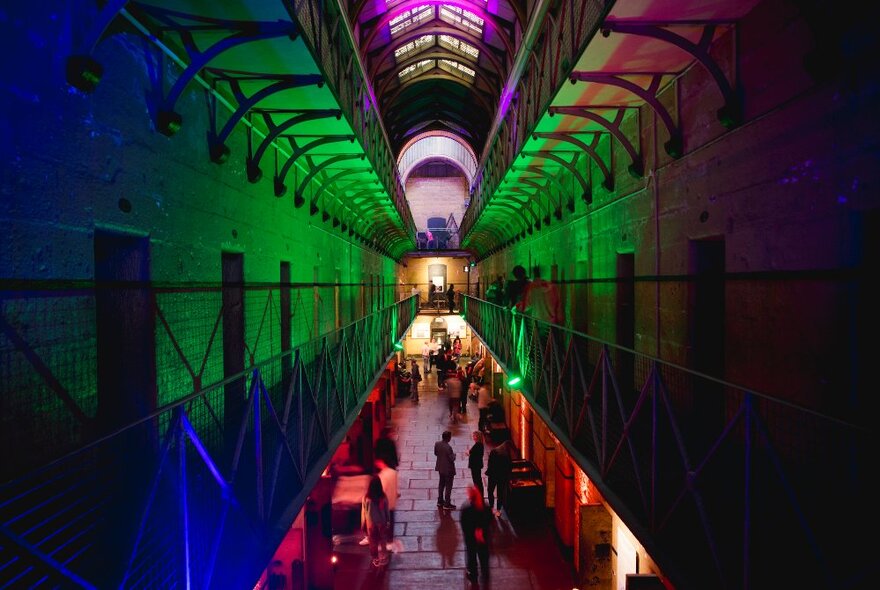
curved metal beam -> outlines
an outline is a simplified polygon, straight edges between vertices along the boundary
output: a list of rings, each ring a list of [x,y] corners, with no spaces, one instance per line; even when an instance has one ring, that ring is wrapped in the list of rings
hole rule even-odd
[[[633,176],[639,178],[644,177],[644,166],[641,154],[621,130],[621,126],[626,108],[622,107],[615,107],[616,113],[614,121],[609,121],[604,117],[590,110],[591,106],[557,106],[548,108],[548,116],[553,117],[556,113],[584,118],[592,121],[600,125],[619,141],[632,160],[628,169]]]
[[[577,133],[584,133],[582,132],[536,132],[531,135],[535,139],[541,138],[548,139],[553,139],[569,143],[578,147],[593,159],[599,167],[603,174],[604,178],[602,185],[607,191],[614,191],[614,179],[610,162],[607,165],[598,154],[595,144],[597,144],[601,132],[587,132],[593,134],[593,145],[590,145],[573,136]]]
[[[317,211],[317,203],[318,199],[325,190],[335,183],[339,179],[352,174],[361,174],[365,172],[371,171],[371,169],[365,168],[348,168],[331,175],[321,181],[319,187],[312,195],[310,203],[310,212],[313,216]]]
[[[544,168],[539,166],[530,165],[519,167],[521,166],[513,166],[509,169],[516,172],[526,171],[524,172],[531,172],[539,175],[553,183],[559,188],[561,195],[568,191],[568,187],[563,184],[561,180]]]
[[[548,212],[544,215],[543,220],[545,225],[549,225],[551,218],[551,210],[553,216],[560,220],[562,217],[562,208],[561,204],[562,198],[561,193],[558,199],[554,199],[549,182],[545,185],[541,185],[532,178],[527,177],[517,179],[517,182],[523,183],[536,189],[536,197],[538,192],[545,194],[549,205]]]
[[[294,205],[298,208],[302,206],[305,202],[303,195],[304,190],[315,176],[328,167],[340,162],[357,158],[363,160],[366,154],[340,154],[327,159],[314,167],[309,172],[303,179],[300,184],[295,190],[294,199]]]
[[[185,13],[145,4],[137,3],[136,9],[145,13],[159,22],[167,29],[177,33],[189,59],[183,72],[181,72],[168,94],[163,96],[156,113],[156,128],[166,136],[174,135],[179,129],[182,123],[182,116],[173,110],[185,87],[219,55],[233,48],[252,42],[285,36],[295,40],[300,33],[295,23],[288,21],[246,21],[219,19]],[[198,47],[191,32],[196,29],[200,31],[210,30],[217,31],[226,31],[230,33],[204,50]],[[189,26],[179,23],[177,19],[183,19],[202,24]]]
[[[435,65],[434,67],[419,74],[401,83],[397,88],[390,92],[388,97],[383,99],[383,104],[392,109],[402,93],[407,89],[417,84],[426,83],[435,83],[441,80],[453,82],[463,87],[467,92],[469,96],[474,96],[481,104],[487,112],[491,112],[491,106],[479,93],[477,88],[468,84],[465,80],[442,70],[440,67]],[[442,74],[432,73],[435,69],[443,72]]]
[[[324,82],[322,75],[283,75],[261,74],[246,74],[235,77],[231,71],[210,69],[216,82],[223,81],[228,83],[239,105],[227,120],[220,132],[216,134],[217,102],[216,94],[212,93],[208,95],[210,116],[210,125],[208,133],[209,152],[212,162],[223,163],[229,156],[229,148],[224,144],[234,128],[251,108],[266,98],[280,92],[309,85],[323,86]],[[240,80],[272,80],[276,81],[254,93],[249,97],[245,95],[241,88]]]
[[[284,181],[289,170],[299,157],[316,148],[325,145],[347,141],[354,143],[355,139],[355,135],[325,135],[294,149],[292,153],[285,162],[281,169],[277,171],[274,177],[274,190],[276,198],[282,196],[286,189]]]
[[[573,85],[579,81],[609,85],[621,88],[639,97],[652,108],[664,124],[670,137],[668,141],[664,143],[664,148],[668,155],[674,158],[680,158],[683,154],[683,138],[681,130],[674,122],[670,113],[660,101],[657,95],[660,89],[660,85],[663,79],[663,74],[651,74],[652,78],[648,88],[644,89],[630,80],[624,79],[622,75],[590,72],[572,72],[570,80]],[[623,74],[627,75],[638,75],[636,74]]]
[[[687,24],[701,24],[704,28],[698,43],[694,43],[688,39],[671,31],[668,27],[674,26],[677,22],[650,23],[607,21],[603,24],[603,34],[607,36],[606,31],[643,36],[665,41],[689,53],[711,74],[725,101],[725,105],[715,113],[718,119],[728,130],[742,123],[742,101],[709,51],[717,26],[736,26],[735,23],[709,22],[697,23],[690,22]]]
[[[334,117],[338,120],[342,115],[341,110],[321,109],[314,109],[310,110],[267,110],[253,111],[262,115],[269,131],[252,156],[250,153],[247,162],[248,180],[253,183],[257,182],[262,176],[259,166],[261,158],[270,145],[287,130],[301,123],[325,118]],[[277,125],[273,122],[270,115],[275,113],[299,114]]]
[[[591,187],[573,164],[566,161],[565,159],[550,151],[539,150],[537,151],[524,151],[520,153],[520,157],[532,157],[552,160],[564,166],[580,183],[583,192],[581,196],[584,201],[589,205],[592,201],[592,194]]]

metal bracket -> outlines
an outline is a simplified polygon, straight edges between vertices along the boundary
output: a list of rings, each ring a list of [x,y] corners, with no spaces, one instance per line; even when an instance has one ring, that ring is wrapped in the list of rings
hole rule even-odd
[[[570,79],[572,84],[581,81],[615,86],[631,92],[646,102],[657,114],[663,122],[670,137],[668,141],[664,143],[664,148],[668,155],[674,158],[680,158],[683,154],[683,137],[680,129],[672,119],[671,115],[658,99],[658,94],[665,73],[649,73],[641,72],[635,73],[615,74],[584,72],[572,72]],[[647,89],[644,89],[630,80],[623,78],[624,75],[634,75],[651,76],[651,81]]]
[[[603,24],[602,34],[606,36],[611,32],[615,32],[643,36],[665,41],[691,54],[712,76],[725,101],[725,105],[716,112],[717,119],[728,129],[742,124],[742,100],[717,63],[708,52],[717,28],[721,26],[736,27],[735,23],[726,21],[650,22],[626,22],[609,20]],[[697,44],[667,28],[666,27],[677,26],[700,26],[704,29]]]
[[[547,150],[527,151],[521,151],[520,157],[531,157],[543,159],[548,159],[556,162],[563,166],[577,179],[581,186],[582,190],[581,198],[589,205],[592,201],[592,189],[589,183],[577,169],[573,162],[569,162],[557,154]]]
[[[72,86],[84,92],[93,92],[103,76],[103,66],[92,57],[92,53],[99,42],[106,37],[111,24],[127,4],[127,0],[109,0],[105,3],[83,2],[91,7],[97,4],[98,10],[92,24],[79,43],[74,43],[75,47],[74,52],[67,58],[65,66],[66,80]]]
[[[276,197],[282,196],[286,190],[284,182],[287,174],[298,158],[315,148],[325,145],[347,141],[352,143],[356,140],[354,135],[296,136],[290,135],[289,138],[294,149],[281,168],[276,173],[274,177],[274,193]],[[317,138],[301,146],[295,146],[294,140],[303,137],[315,137]]]
[[[348,168],[340,171],[325,178],[321,181],[317,190],[313,193],[310,204],[310,212],[313,216],[318,210],[317,204],[318,199],[328,187],[334,184],[339,179],[352,174],[360,174],[371,170],[368,168]],[[357,158],[364,160],[366,154],[344,154],[330,159],[338,158],[338,161]]]
[[[579,117],[588,119],[600,125],[619,141],[630,157],[631,163],[628,169],[631,175],[637,178],[644,177],[644,166],[641,154],[623,132],[621,127],[626,110],[634,107],[605,107],[575,106],[557,106],[548,108],[548,113],[551,117],[558,113],[566,115]],[[611,109],[617,111],[612,122],[601,115],[590,110],[594,108]]]
[[[248,112],[261,115],[268,130],[267,134],[254,153],[249,153],[246,161],[247,167],[248,180],[253,183],[257,182],[262,175],[259,165],[261,159],[268,147],[274,143],[277,138],[293,127],[301,123],[332,117],[339,119],[342,115],[340,110],[321,109],[299,110],[277,109],[253,109]],[[277,125],[272,119],[273,114],[282,114],[295,115]]]
[[[533,188],[538,192],[545,194],[547,198],[548,206],[543,218],[543,224],[548,226],[551,222],[551,216],[561,219],[562,215],[562,211],[561,200],[562,202],[561,192],[558,199],[554,199],[553,193],[550,188],[550,184],[549,180],[546,185],[542,185],[535,180],[538,177],[519,177],[516,182],[524,184]]]
[[[339,162],[354,159],[365,159],[365,154],[340,154],[329,158],[323,162],[313,167],[306,175],[295,190],[294,197],[294,203],[295,207],[299,208],[306,202],[303,193],[305,189],[315,176],[328,167],[333,165]],[[316,207],[314,198],[311,203],[312,208]],[[326,185],[322,185],[321,192]],[[314,209],[311,214],[317,213]]]
[[[159,23],[159,33],[171,31],[177,34],[190,61],[178,77],[168,94],[162,97],[156,113],[156,126],[158,131],[167,136],[172,136],[177,132],[182,124],[182,116],[173,109],[186,86],[216,57],[228,50],[251,42],[286,36],[292,40],[296,39],[299,33],[295,23],[288,21],[249,21],[218,19],[185,13],[145,4],[134,4],[135,9],[151,17]],[[203,51],[196,45],[193,35],[193,31],[225,31],[230,33]],[[187,20],[194,24],[184,24]]]
[[[208,134],[209,152],[211,160],[216,163],[222,163],[227,160],[230,152],[225,143],[234,128],[246,114],[262,100],[279,92],[310,85],[323,86],[323,77],[318,74],[290,75],[241,72],[209,68],[205,71],[210,73],[215,85],[220,82],[227,83],[238,104],[235,110],[226,122],[221,131],[217,134],[217,98],[215,93],[208,93],[210,124]],[[272,82],[248,97],[242,89],[242,82]]]
[[[602,185],[607,191],[614,191],[614,179],[612,171],[611,162],[606,163],[599,155],[597,150],[599,139],[603,132],[590,132],[593,136],[592,143],[588,144],[577,138],[574,134],[584,133],[586,132],[538,132],[531,134],[534,139],[542,138],[547,139],[553,139],[566,142],[576,146],[593,159],[599,167],[603,174],[604,178]]]

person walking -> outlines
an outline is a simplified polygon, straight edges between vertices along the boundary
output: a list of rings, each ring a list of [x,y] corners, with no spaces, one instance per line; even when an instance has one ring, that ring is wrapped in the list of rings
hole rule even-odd
[[[431,367],[431,356],[432,352],[430,344],[428,340],[426,340],[422,348],[422,353],[421,351],[423,362],[422,367],[426,376],[430,371]]]
[[[387,564],[388,560],[386,540],[387,530],[390,520],[389,501],[383,489],[382,482],[378,475],[374,475],[370,480],[367,491],[362,501],[362,525],[366,529],[372,560],[371,565],[377,568]]]
[[[491,283],[487,289],[485,295],[487,301],[497,305],[503,305],[507,303],[505,291],[504,278],[499,275],[494,282]]]
[[[479,414],[478,425],[478,429],[482,432],[487,432],[489,421],[488,417],[489,409],[489,405],[492,400],[490,389],[486,383],[479,383],[477,390],[477,405]]]
[[[529,281],[524,267],[520,265],[513,266],[512,272],[514,279],[506,284],[507,296],[507,304],[510,306],[517,306],[518,311],[521,311],[518,306],[522,300]]]
[[[437,506],[444,509],[456,509],[455,505],[451,503],[451,492],[456,470],[455,465],[455,454],[450,444],[452,433],[447,430],[442,433],[440,441],[435,442],[434,451],[436,458],[435,469],[439,475]]]
[[[383,462],[393,469],[397,469],[399,462],[399,457],[396,442],[393,437],[393,432],[391,428],[386,426],[382,430],[379,437],[376,441],[374,449],[374,458],[383,460]]]
[[[465,416],[467,412],[468,392],[470,381],[467,377],[463,367],[459,366],[456,366],[455,373],[461,383],[461,394],[459,399],[460,405],[459,411],[462,416]]]
[[[511,441],[507,439],[489,453],[486,473],[488,480],[488,503],[495,516],[500,516],[506,500],[512,467],[513,450]],[[492,509],[495,505],[496,490],[497,492],[497,508]]]
[[[419,388],[422,378],[418,363],[416,359],[412,359],[411,364],[411,372],[412,378],[411,385],[412,399],[415,403],[419,401]]]
[[[484,491],[482,476],[482,472],[484,460],[484,452],[483,433],[475,430],[472,434],[472,440],[475,442],[467,452],[468,460],[468,466],[471,472],[473,484],[479,491],[482,498]]]
[[[461,510],[460,523],[465,544],[467,577],[471,583],[476,583],[477,579],[478,560],[482,586],[488,589],[489,581],[489,546],[492,523],[491,510],[484,504],[482,493],[473,486],[468,486],[467,491],[468,502]]]
[[[386,544],[386,549],[390,551],[394,538],[395,514],[397,500],[400,496],[398,489],[398,474],[397,470],[390,467],[382,459],[376,459],[375,464],[377,475],[382,483],[383,490],[388,500],[388,506],[389,512],[388,525],[384,541]]]
[[[454,287],[454,284],[450,283],[448,288],[446,292],[446,296],[448,305],[448,309],[450,314],[454,313],[455,300],[456,294]]]
[[[557,286],[541,277],[540,267],[536,266],[532,269],[533,279],[527,283],[521,299],[516,310],[548,323],[559,324],[564,324],[564,315],[561,304],[561,297]]]
[[[461,411],[463,392],[463,385],[456,369],[447,371],[444,381],[444,387],[448,398],[449,418],[453,423],[457,423],[458,415]]]

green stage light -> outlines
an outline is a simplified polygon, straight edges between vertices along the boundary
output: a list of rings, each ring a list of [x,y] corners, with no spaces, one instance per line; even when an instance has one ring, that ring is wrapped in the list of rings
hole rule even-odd
[[[399,341],[394,344],[394,349],[397,350],[403,350],[404,348],[403,344]]]
[[[522,378],[518,375],[513,375],[507,380],[507,385],[511,387],[518,385],[522,380]]]

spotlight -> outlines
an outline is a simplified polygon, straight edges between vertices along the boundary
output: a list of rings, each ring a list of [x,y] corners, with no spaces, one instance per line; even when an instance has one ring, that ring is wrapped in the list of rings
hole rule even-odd
[[[397,350],[403,350],[404,348],[403,344],[399,341],[394,344],[394,349]]]
[[[521,376],[514,374],[508,379],[507,384],[508,386],[513,387],[519,384],[522,380]]]

